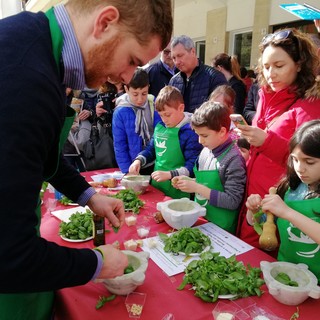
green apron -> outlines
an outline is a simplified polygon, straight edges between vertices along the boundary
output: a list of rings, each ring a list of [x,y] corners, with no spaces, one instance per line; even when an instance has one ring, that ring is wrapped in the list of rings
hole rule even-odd
[[[278,217],[277,222],[280,238],[280,245],[277,259],[280,261],[285,261],[295,263],[304,263],[308,266],[310,271],[313,272],[320,283],[320,246],[307,236],[299,229],[293,225],[287,220],[279,218]],[[292,201],[287,201],[285,195],[285,201],[288,206],[315,221],[320,222],[320,198]]]
[[[182,152],[180,146],[179,136],[179,132],[180,128],[168,128],[163,126],[162,124],[158,123],[155,128],[154,133],[154,144],[156,156],[156,160],[154,170],[167,171],[174,170],[181,167],[185,166],[185,160]],[[173,187],[170,180],[165,181],[161,182],[157,182],[152,179],[151,184],[155,187],[163,192],[168,196],[174,199],[177,199],[185,197],[190,198],[190,194],[177,189]]]
[[[43,320],[52,319],[54,296],[53,290],[48,292],[23,293],[13,294],[0,294],[0,320]],[[59,64],[60,58],[59,58],[61,51],[63,41],[61,32],[58,26],[52,8],[47,14],[50,21],[50,25],[54,54],[56,62]],[[60,151],[61,151],[68,136],[69,132],[74,120],[75,113],[73,109],[68,108],[66,118],[60,134],[59,145],[57,149],[57,167]],[[41,215],[40,198],[36,210],[36,214],[38,218],[37,233],[40,236],[39,232],[41,219]]]
[[[195,197],[195,201],[202,206],[206,207],[206,219],[214,223],[225,230],[235,235],[237,223],[238,210],[231,210],[210,205],[208,200],[196,193]],[[196,178],[196,182],[203,185],[207,186],[208,188],[223,192],[224,188],[221,182],[218,169],[210,170],[198,170],[196,166],[194,168],[194,173]],[[217,163],[222,160],[232,147],[233,145],[232,143],[217,159]]]

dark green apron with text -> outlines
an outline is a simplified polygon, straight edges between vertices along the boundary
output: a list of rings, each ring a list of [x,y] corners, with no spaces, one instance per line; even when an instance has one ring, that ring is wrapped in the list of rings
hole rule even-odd
[[[237,223],[238,210],[231,210],[210,205],[209,200],[202,197],[197,193],[194,200],[202,206],[206,207],[206,219],[214,223],[223,229],[235,235]],[[196,178],[196,182],[203,185],[207,186],[208,188],[223,192],[224,190],[222,183],[220,178],[218,169],[210,170],[198,170],[196,166],[194,168],[194,173]],[[217,163],[222,160],[232,147],[232,143],[217,159]]]
[[[52,319],[54,296],[54,291],[42,292],[14,294],[0,294],[0,320],[45,320]],[[50,21],[50,25],[54,54],[58,66],[59,64],[63,40],[62,34],[54,16],[53,9],[52,9],[47,12],[47,16]],[[70,108],[68,108],[66,118],[62,130],[60,134],[59,149],[57,156],[57,165],[58,167],[59,155],[68,136],[69,132],[74,120],[75,112]],[[37,233],[40,237],[39,231],[41,219],[41,203],[39,198],[37,209],[36,207],[36,213],[38,218]]]
[[[304,263],[308,266],[310,271],[313,272],[320,283],[320,245],[316,243],[288,221],[288,220],[277,218],[277,225],[280,237],[280,246],[277,259],[280,261],[285,261],[293,263]],[[305,216],[319,223],[320,223],[320,198],[292,201],[287,201],[285,196],[285,203],[291,208],[301,213]]]
[[[154,135],[154,144],[156,156],[156,159],[154,171],[160,170],[161,171],[167,171],[174,170],[181,167],[185,166],[185,160],[183,154],[181,150],[179,138],[179,132],[180,128],[168,128],[158,123],[155,128]],[[177,199],[185,197],[190,198],[190,194],[177,189],[173,187],[170,180],[165,181],[161,182],[156,182],[153,178],[151,184],[155,187],[163,192],[168,196],[174,199]]]

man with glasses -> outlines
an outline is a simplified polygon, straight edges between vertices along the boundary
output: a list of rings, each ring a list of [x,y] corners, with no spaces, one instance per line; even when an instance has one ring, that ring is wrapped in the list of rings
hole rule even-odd
[[[168,46],[161,52],[160,59],[156,62],[150,65],[146,70],[149,76],[149,82],[150,84],[149,89],[149,93],[156,97],[161,89],[168,84],[171,78],[177,71],[171,56],[171,49],[169,43]]]

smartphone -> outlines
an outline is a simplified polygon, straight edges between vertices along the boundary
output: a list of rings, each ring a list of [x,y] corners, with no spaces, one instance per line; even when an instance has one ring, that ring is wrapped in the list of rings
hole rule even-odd
[[[238,125],[236,124],[247,125],[248,125],[246,121],[242,115],[240,114],[230,114],[230,118],[235,125],[236,126]]]

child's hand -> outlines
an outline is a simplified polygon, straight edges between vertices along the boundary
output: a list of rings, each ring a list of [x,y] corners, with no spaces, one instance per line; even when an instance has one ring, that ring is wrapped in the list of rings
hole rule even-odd
[[[193,193],[196,192],[196,191],[198,184],[195,180],[185,176],[179,176],[177,181],[175,182],[175,186],[176,188],[181,190],[181,191],[189,193]]]
[[[129,174],[138,175],[140,171],[141,165],[141,164],[140,160],[136,160],[130,165],[129,170]]]
[[[279,195],[273,194],[267,194],[261,202],[263,212],[269,212],[273,214],[278,217],[286,219],[286,215],[289,210],[289,208],[280,197]]]
[[[252,194],[247,198],[246,205],[247,209],[254,213],[258,212],[261,207],[261,203],[262,199],[260,195],[258,194]]]
[[[171,179],[171,175],[170,171],[154,171],[151,175],[152,179],[153,179],[158,182],[161,182],[166,181]]]

